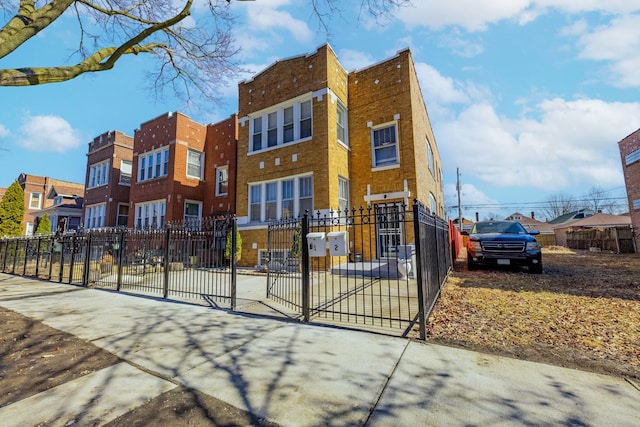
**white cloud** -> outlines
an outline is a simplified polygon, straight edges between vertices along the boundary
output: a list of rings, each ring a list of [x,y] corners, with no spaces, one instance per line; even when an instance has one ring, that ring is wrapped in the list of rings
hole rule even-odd
[[[10,132],[4,125],[0,124],[0,137],[6,137],[10,135],[11,134]]]
[[[22,137],[16,142],[21,146],[28,150],[35,151],[43,151],[62,152],[76,148],[82,144],[82,138],[80,132],[74,129],[67,121],[60,117],[51,115],[43,116],[28,116],[24,121],[20,130]]]
[[[612,73],[611,80],[612,84],[624,87],[631,86],[635,87],[640,86],[640,75],[637,71],[640,64],[640,15],[628,15],[612,19],[608,24],[591,30],[585,25],[574,25],[565,30],[564,34],[578,35],[578,45],[581,50],[578,56],[582,59],[607,62]]]
[[[338,53],[338,55],[340,62],[344,67],[347,71],[351,71],[362,68],[367,67],[376,62],[376,61],[370,54],[360,51],[348,49],[341,49]]]
[[[418,2],[413,2],[413,7],[402,7],[396,17],[410,28],[422,26],[437,30],[450,26],[460,27],[470,32],[485,31],[489,25],[505,20],[513,20],[521,25],[525,25],[545,13],[554,10],[569,14],[576,14],[594,12],[610,15],[631,13],[640,10],[640,0],[496,0],[486,2],[471,0],[451,0],[444,2],[436,0],[422,0]]]
[[[246,7],[247,19],[247,27],[251,29],[250,33],[261,32],[284,31],[290,34],[291,37],[301,43],[308,43],[313,41],[315,35],[304,21],[294,18],[290,13],[279,8],[291,5],[291,0],[262,0],[258,2],[252,2]]]
[[[537,117],[511,119],[499,116],[489,103],[471,105],[453,119],[436,125],[436,134],[445,169],[450,170],[458,166],[465,172],[494,187],[522,186],[554,191],[572,186],[584,185],[605,187],[623,185],[617,141],[637,128],[640,121],[640,103],[607,103],[601,100],[583,99],[572,101],[557,98],[540,102],[534,110]]]

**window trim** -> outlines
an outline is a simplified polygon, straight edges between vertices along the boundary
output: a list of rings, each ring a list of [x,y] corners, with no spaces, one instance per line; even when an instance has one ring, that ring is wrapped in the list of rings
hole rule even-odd
[[[137,182],[143,182],[166,177],[168,174],[169,146],[162,146],[157,149],[138,154],[137,173]],[[158,160],[157,154],[161,154],[159,158],[163,160],[163,166],[160,168],[155,167],[154,160]],[[148,175],[150,171],[154,175],[152,176]],[[160,171],[160,176],[155,174]]]
[[[127,219],[126,223],[123,227],[128,227],[128,223],[130,208],[130,204],[128,203],[118,203],[117,207],[116,216],[116,224],[114,224],[118,227],[122,226],[118,223],[120,222],[120,218],[124,216],[125,215],[122,215],[120,210],[122,206],[127,206],[127,208],[128,208],[126,217]]]
[[[336,138],[339,143],[341,143],[347,147],[349,147],[348,128],[348,111],[345,105],[338,99],[336,102]],[[342,127],[343,132],[344,136],[344,140],[339,138],[339,128]],[[341,110],[343,113],[344,123],[340,123],[339,119],[340,117],[339,111]]]
[[[42,208],[42,205],[43,193],[36,192],[32,192],[30,193],[29,204],[29,208],[27,209],[38,209],[38,210]],[[37,195],[37,206],[33,206],[34,195]]]
[[[370,142],[372,165],[372,170],[381,170],[395,168],[399,167],[400,163],[399,142],[398,122],[396,121],[389,122],[374,126],[371,127],[370,136]],[[395,160],[391,162],[386,162],[382,164],[377,164],[376,159],[376,150],[381,147],[375,148],[375,132],[392,127],[394,128],[395,138],[394,147],[395,145]]]
[[[110,160],[108,159],[89,165],[89,175],[87,184],[87,188],[95,188],[107,185],[109,184],[109,178]],[[100,177],[100,182],[98,182],[98,177]]]
[[[166,220],[166,199],[158,199],[149,201],[135,203],[134,208],[134,229],[138,230],[151,229],[152,221],[145,225],[138,222],[148,218],[157,220],[155,229],[161,229],[164,227]],[[155,216],[147,216],[145,215],[141,216],[141,213],[146,213],[144,207],[152,207],[156,205],[160,208]]]
[[[638,149],[633,151],[625,156],[625,165],[628,166],[638,161],[640,161],[640,149]]]
[[[183,206],[183,218],[185,223],[187,224],[191,221],[198,223],[202,221],[203,211],[203,202],[201,201],[189,199],[185,199]],[[187,204],[198,205],[198,210],[197,217],[190,215],[188,220],[186,211],[187,209]]]
[[[428,138],[426,138],[427,153],[428,167],[429,171],[430,171],[432,176],[435,177],[435,164],[433,148],[431,146],[430,142]]]
[[[131,186],[132,170],[133,162],[128,160],[121,160],[120,163],[119,179],[118,184],[120,185]],[[127,162],[129,165],[130,170],[128,178],[129,178],[128,181],[124,180],[123,181],[123,177],[126,177],[126,173],[123,173],[123,167]]]
[[[203,178],[204,164],[204,152],[191,148],[187,148],[186,165],[186,169],[185,173],[187,178],[197,179],[202,180]],[[189,172],[189,167],[195,165],[190,162],[190,154],[194,153],[198,155],[198,160],[199,164],[197,165],[199,169],[199,175],[191,175]]]
[[[310,93],[289,100],[266,109],[261,110],[248,115],[249,133],[248,155],[265,152],[266,151],[280,148],[284,146],[307,141],[313,139],[313,95]],[[311,135],[301,138],[301,123],[308,120],[312,121],[310,126]],[[293,140],[284,142],[285,126],[293,125]],[[293,122],[284,124],[284,110],[293,107]],[[301,115],[301,105],[307,102],[310,102],[310,116],[303,119]],[[275,145],[269,146],[268,142],[269,131],[277,131],[277,141]],[[277,124],[276,128],[270,128],[268,118],[275,113],[277,118]],[[255,132],[256,122],[260,122],[260,132]],[[260,144],[256,144],[256,137],[259,136]]]
[[[229,165],[224,165],[216,167],[216,172],[215,195],[217,197],[221,197],[228,196],[229,192]],[[226,171],[226,185],[226,190],[224,193],[220,191],[220,185],[224,182],[220,180],[220,171]]]
[[[90,229],[101,228],[105,227],[106,223],[106,202],[86,206],[85,211],[84,224],[86,229]]]
[[[338,210],[342,212],[348,211],[349,207],[350,189],[350,183],[348,179],[340,175],[338,177]],[[344,201],[345,208],[341,208],[341,201]],[[345,188],[346,190],[346,195],[342,193]]]
[[[314,189],[313,174],[306,174],[283,177],[275,180],[248,183],[248,208],[247,217],[250,223],[265,223],[274,219],[266,219],[266,188],[267,184],[276,184],[276,200],[274,201],[276,209],[276,216],[275,220],[282,219],[283,215],[282,182],[293,180],[293,213],[290,217],[300,217],[305,213],[301,211],[301,200],[305,200],[310,199],[312,210],[314,207],[314,199],[315,201]],[[311,194],[307,197],[301,198],[301,180],[311,178]],[[258,203],[252,201],[252,188],[260,187]],[[252,207],[258,206],[259,203],[260,219],[252,219]]]

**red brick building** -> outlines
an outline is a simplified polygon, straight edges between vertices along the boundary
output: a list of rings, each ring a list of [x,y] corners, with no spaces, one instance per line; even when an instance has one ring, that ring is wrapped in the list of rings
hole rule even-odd
[[[159,228],[169,221],[198,221],[207,215],[220,212],[233,212],[235,208],[235,193],[233,183],[235,179],[235,152],[236,148],[237,120],[235,115],[225,121],[207,126],[196,122],[183,114],[170,112],[142,124],[135,134],[134,139],[132,184],[130,196],[130,203],[134,212],[129,216],[129,227],[141,229],[146,228]]]
[[[123,226],[127,226],[129,213],[129,199],[131,183],[133,150],[133,138],[118,131],[109,131],[95,138],[89,144],[87,156],[87,163],[85,187],[83,221],[85,228],[93,228]]]
[[[49,177],[33,175],[22,173],[17,179],[24,192],[25,202],[25,211],[24,218],[22,223],[24,235],[29,236],[34,234],[39,220],[47,209],[53,207],[55,203],[61,201],[63,198],[47,197],[52,194],[59,195],[68,198],[82,197],[84,193],[84,185],[79,183],[75,183],[51,178]],[[70,223],[69,219],[64,220],[64,229],[73,229],[79,227],[79,214],[76,222]],[[58,221],[50,218],[54,230],[58,225]]]
[[[640,249],[640,128],[634,132],[618,142],[620,152],[627,193],[630,215],[635,237],[635,248],[637,253]]]

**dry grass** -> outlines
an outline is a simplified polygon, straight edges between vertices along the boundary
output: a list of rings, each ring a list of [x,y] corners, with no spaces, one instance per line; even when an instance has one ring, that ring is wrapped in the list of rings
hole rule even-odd
[[[636,255],[621,255],[552,249],[544,252],[544,274],[531,275],[521,271],[484,269],[479,271],[467,272],[465,263],[458,263],[445,287],[428,324],[429,341],[598,372],[640,378],[640,258]]]

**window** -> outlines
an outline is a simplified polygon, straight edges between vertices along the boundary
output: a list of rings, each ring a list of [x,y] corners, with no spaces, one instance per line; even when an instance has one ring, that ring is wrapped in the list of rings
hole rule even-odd
[[[306,100],[308,101],[291,103],[285,107],[270,111],[257,117],[252,117],[250,124],[250,146],[249,151],[254,152],[299,140],[308,138],[312,136],[312,100]]]
[[[313,209],[313,176],[308,176],[304,177],[292,178],[278,181],[273,181],[249,185],[249,219],[253,222],[259,222],[282,218],[289,218],[303,215],[306,209],[311,213]]]
[[[144,181],[165,176],[168,174],[169,147],[164,147],[154,151],[139,155],[138,170],[138,181]]]
[[[261,185],[250,185],[250,221],[261,221]]]
[[[343,177],[339,177],[338,200],[338,209],[343,212],[347,210],[349,205],[349,181]]]
[[[253,120],[253,140],[252,151],[258,151],[262,149],[262,117],[258,117]]]
[[[228,166],[221,166],[216,169],[216,196],[226,196],[228,193]]]
[[[282,183],[282,211],[281,218],[289,218],[294,217],[294,180],[283,180]]]
[[[108,180],[110,163],[108,160],[90,166],[89,175],[89,188],[91,188],[106,185],[108,184]]]
[[[433,174],[434,174],[434,159],[433,152],[432,148],[428,139],[427,138],[426,144],[427,148],[428,164],[429,171]]]
[[[632,206],[634,210],[640,210],[640,199],[636,199],[632,201]]]
[[[33,236],[35,231],[35,224],[30,222],[29,221],[26,225],[25,235],[28,236]]]
[[[201,179],[202,175],[202,167],[201,169],[203,153],[199,152],[195,150],[189,149],[187,155],[187,176],[189,177]]]
[[[200,222],[201,218],[202,206],[202,202],[192,201],[185,201],[184,219],[187,224],[195,224]]]
[[[136,206],[134,222],[136,229],[153,229],[162,228],[164,224],[166,212],[166,204],[165,200],[158,200],[144,203],[137,203]]]
[[[311,100],[304,102],[300,104],[300,137],[301,139],[309,137],[312,135],[312,107]]]
[[[127,227],[128,225],[129,204],[119,204],[118,206],[117,217],[117,221],[116,225],[119,227]]]
[[[87,207],[85,211],[85,227],[89,229],[96,228],[104,227],[105,225],[106,204],[102,204],[92,205]]]
[[[61,196],[55,196],[54,199],[54,203],[53,201],[54,206],[56,206],[62,203],[63,199],[63,197]]]
[[[271,182],[266,184],[265,214],[266,221],[277,219],[277,192],[278,182]]]
[[[132,166],[132,162],[130,161],[121,160],[120,169],[120,173],[119,184],[128,185],[130,185],[131,181]]]
[[[435,197],[431,192],[429,195],[430,205],[430,209],[432,214],[436,214],[437,212],[437,205]]]
[[[283,143],[287,143],[294,140],[294,111],[293,107],[289,107],[284,109],[284,113],[283,136]]]
[[[347,112],[345,107],[338,100],[337,105],[337,117],[336,121],[337,125],[337,140],[344,143],[348,145],[347,138]]]
[[[40,209],[41,207],[42,197],[42,193],[31,193],[30,197],[29,208],[30,209]]]
[[[298,211],[301,216],[307,211],[312,214],[313,208],[313,181],[312,177],[305,177],[299,179],[299,209]]]
[[[640,149],[638,149],[625,156],[625,162],[626,166],[628,166],[633,163],[640,160]]]
[[[278,141],[278,123],[277,112],[268,114],[267,144],[268,147],[272,147],[277,145]]]
[[[398,151],[396,135],[396,126],[395,124],[387,126],[372,130],[373,160],[373,167],[385,166],[398,163]]]

